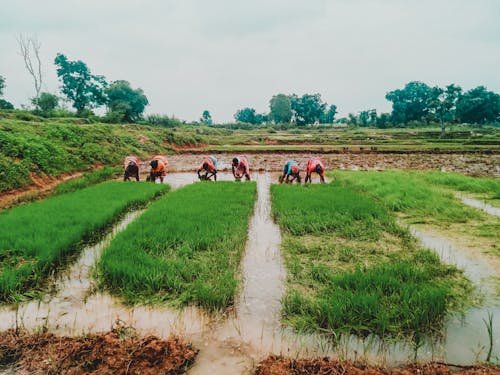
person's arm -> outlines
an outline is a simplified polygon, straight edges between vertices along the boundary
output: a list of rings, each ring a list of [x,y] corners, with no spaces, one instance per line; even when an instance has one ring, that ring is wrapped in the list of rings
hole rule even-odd
[[[235,178],[236,178],[235,169],[234,165],[232,163],[232,173]]]
[[[214,181],[217,181],[217,170],[214,170],[213,174],[214,178]]]

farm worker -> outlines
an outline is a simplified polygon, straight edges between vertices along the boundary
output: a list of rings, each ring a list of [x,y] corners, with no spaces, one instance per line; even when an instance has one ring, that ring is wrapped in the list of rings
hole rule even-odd
[[[129,181],[131,177],[135,177],[136,181],[139,181],[139,159],[135,156],[127,156],[124,160],[124,181]]]
[[[320,175],[320,179],[321,183],[325,183],[324,176],[325,167],[320,157],[314,157],[308,161],[306,172],[306,175],[305,182],[312,182],[311,175],[314,171]]]
[[[283,170],[283,174],[280,177],[278,182],[283,183],[284,180],[287,183],[293,183],[294,179],[296,179],[299,184],[301,180],[299,172],[301,172],[300,171],[298,163],[294,160],[289,160],[285,165]]]
[[[151,168],[150,175],[148,179],[149,181],[154,182],[155,182],[157,177],[159,177],[161,182],[163,183],[163,179],[166,175],[166,167],[168,163],[167,159],[163,156],[155,156],[150,163]]]
[[[214,181],[217,181],[217,159],[213,156],[208,156],[208,157],[203,158],[202,163],[198,169],[197,173],[200,180],[210,180],[213,175]],[[201,171],[205,171],[205,174],[203,175],[200,174]]]
[[[246,178],[246,180],[250,180],[249,169],[249,164],[247,158],[244,156],[237,156],[232,159],[232,172],[235,179],[240,180],[244,175]]]

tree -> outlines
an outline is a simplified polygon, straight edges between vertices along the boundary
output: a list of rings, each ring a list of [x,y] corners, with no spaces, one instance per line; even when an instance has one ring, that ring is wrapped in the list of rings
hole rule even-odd
[[[293,113],[292,113],[290,97],[284,94],[277,94],[271,98],[270,103],[270,111],[269,115],[270,119],[276,123],[289,123],[291,120]]]
[[[456,117],[462,122],[468,123],[483,124],[491,122],[496,122],[500,121],[500,95],[487,90],[484,86],[480,86],[468,91],[459,97],[456,103]]]
[[[212,125],[213,122],[212,119],[210,112],[208,110],[204,110],[200,119],[201,122],[207,125]]]
[[[45,92],[42,92],[37,98],[33,98],[32,101],[33,105],[40,109],[42,115],[46,116],[57,107],[59,101],[59,97],[53,94]]]
[[[3,94],[3,91],[5,87],[5,79],[4,77],[0,75],[0,96],[4,95]]]
[[[55,64],[57,67],[57,74],[62,83],[62,91],[73,104],[71,105],[77,110],[77,114],[83,113],[84,109],[91,109],[102,105],[106,103],[106,97],[103,91],[107,85],[104,76],[94,75],[91,74],[86,64],[81,61],[69,61],[65,55],[58,53],[55,59]]]
[[[117,118],[119,122],[123,121],[128,122],[135,122],[140,118],[146,107],[149,103],[147,98],[144,94],[142,89],[132,89],[129,82],[124,80],[116,80],[104,90],[107,96],[107,104],[109,111],[113,113],[113,118]]]
[[[29,73],[32,77],[34,81],[35,93],[35,99],[39,97],[42,85],[42,73],[40,55],[40,50],[41,44],[38,40],[36,36],[26,37],[21,34],[17,38],[20,49],[20,52],[25,64],[25,66]],[[37,62],[35,63],[33,62],[33,58]]]
[[[447,124],[456,120],[456,103],[461,95],[462,87],[452,84],[447,86],[445,90],[435,86],[429,102],[430,111],[439,122],[441,125],[441,136],[445,136],[446,124]]]
[[[300,98],[295,95],[292,95],[291,100],[291,106],[297,125],[301,125],[312,124],[320,120],[321,115],[324,113],[327,104],[323,102],[320,94],[316,94],[312,95],[308,94],[305,94]]]
[[[433,93],[431,88],[423,82],[418,82],[414,81],[407,84],[404,88],[389,92],[386,95],[386,99],[392,102],[392,122],[398,124],[403,123],[407,123],[410,121],[420,121],[427,120],[427,116],[429,112],[429,102]]]
[[[0,109],[14,109],[14,107],[11,103],[6,100],[0,98]],[[3,91],[5,87],[5,79],[4,77],[0,75],[0,96],[4,95],[3,94]]]
[[[236,121],[246,123],[252,124],[256,124],[257,120],[256,115],[257,117],[256,110],[252,108],[245,108],[240,110],[239,110],[235,113],[234,117]]]
[[[335,116],[337,113],[337,107],[334,105],[330,105],[330,106],[320,117],[320,123],[325,124],[330,124],[334,122]]]

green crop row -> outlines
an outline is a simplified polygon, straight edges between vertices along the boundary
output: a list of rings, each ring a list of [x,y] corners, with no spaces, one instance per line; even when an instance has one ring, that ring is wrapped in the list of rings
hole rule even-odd
[[[166,189],[166,185],[108,182],[71,193],[65,194],[0,212],[0,284],[0,300],[12,302],[20,298],[22,294],[42,286],[45,278],[70,257],[76,254],[83,241],[87,241],[115,221],[119,215],[132,206],[144,204],[153,197]]]
[[[193,303],[210,310],[222,309],[232,304],[238,283],[238,268],[242,251],[246,242],[249,217],[252,211],[256,188],[254,183],[239,184],[227,182],[197,183],[175,191],[155,203],[123,232],[119,233],[102,255],[98,268],[103,286],[113,292],[122,296],[127,303],[146,302],[168,302],[178,305]]]
[[[437,256],[428,250],[420,249],[408,232],[397,225],[393,216],[383,205],[338,182],[329,184],[307,186],[273,185],[271,190],[274,216],[284,232],[283,251],[288,274],[288,291],[282,303],[284,320],[298,330],[322,332],[332,334],[352,333],[362,335],[373,333],[383,336],[404,334],[411,337],[421,332],[432,332],[440,328],[447,311],[458,307],[470,291],[469,284],[455,268],[442,265]]]

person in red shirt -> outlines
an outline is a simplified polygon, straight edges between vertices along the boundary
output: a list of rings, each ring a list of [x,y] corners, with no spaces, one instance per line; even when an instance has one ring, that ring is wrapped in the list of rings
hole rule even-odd
[[[134,177],[138,182],[139,180],[139,159],[135,156],[127,156],[124,161],[124,181],[129,181],[130,177]]]
[[[213,175],[214,181],[217,181],[217,160],[214,156],[210,156],[203,159],[202,163],[198,169],[197,174],[198,172],[198,178],[201,180],[210,180]],[[205,171],[204,175],[200,174],[201,171]]]
[[[235,179],[240,180],[244,175],[247,181],[251,179],[249,173],[249,164],[247,158],[244,156],[239,156],[232,159],[232,172]]]
[[[321,183],[325,183],[324,175],[325,167],[320,157],[315,157],[311,159],[308,162],[306,170],[306,174],[305,183],[310,182],[312,182],[311,173],[315,172],[319,174]]]
[[[148,181],[155,182],[157,177],[161,178],[160,179],[160,182],[163,183],[164,178],[166,175],[166,167],[168,163],[167,159],[163,156],[155,156],[150,163],[151,169],[150,174],[148,178]]]

